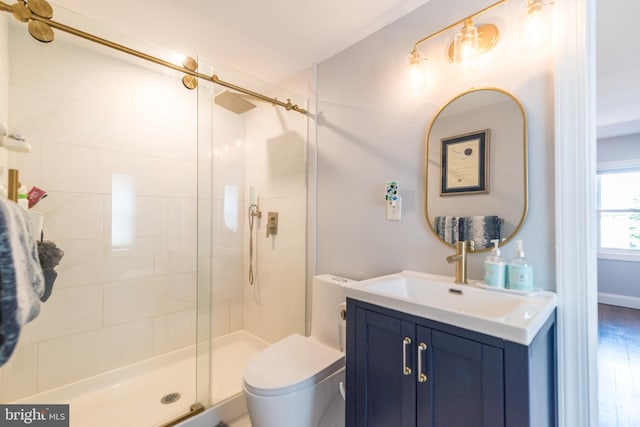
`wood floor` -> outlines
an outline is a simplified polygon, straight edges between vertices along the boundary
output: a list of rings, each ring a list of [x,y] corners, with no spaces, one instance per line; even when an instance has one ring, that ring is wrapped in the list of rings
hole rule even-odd
[[[599,366],[599,411],[600,427],[640,427],[640,310],[601,304],[598,305],[599,322],[599,344],[598,348]]]

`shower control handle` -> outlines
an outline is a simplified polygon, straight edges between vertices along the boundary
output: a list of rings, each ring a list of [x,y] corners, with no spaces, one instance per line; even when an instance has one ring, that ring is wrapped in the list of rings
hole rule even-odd
[[[266,237],[269,237],[271,235],[277,235],[278,233],[278,212],[268,212],[267,218],[266,231]]]

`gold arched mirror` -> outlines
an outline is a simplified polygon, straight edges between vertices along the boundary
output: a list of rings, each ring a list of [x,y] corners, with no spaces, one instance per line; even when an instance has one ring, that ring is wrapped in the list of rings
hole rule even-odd
[[[445,244],[452,245],[459,240],[474,240],[476,251],[488,250],[492,245],[491,240],[497,238],[504,242],[511,240],[524,222],[528,208],[527,135],[527,121],[523,106],[513,95],[503,90],[494,88],[482,88],[468,91],[457,96],[442,107],[431,123],[426,138],[426,216],[428,225],[436,237]]]

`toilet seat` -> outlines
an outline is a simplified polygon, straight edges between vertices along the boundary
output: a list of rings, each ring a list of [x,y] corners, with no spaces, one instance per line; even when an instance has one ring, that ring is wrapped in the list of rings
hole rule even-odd
[[[305,337],[299,334],[293,334],[268,347],[257,355],[246,367],[244,377],[244,385],[247,390],[255,394],[266,396],[273,396],[287,394],[307,387],[318,382],[345,365],[345,358],[343,353],[338,350],[321,343],[310,337]]]

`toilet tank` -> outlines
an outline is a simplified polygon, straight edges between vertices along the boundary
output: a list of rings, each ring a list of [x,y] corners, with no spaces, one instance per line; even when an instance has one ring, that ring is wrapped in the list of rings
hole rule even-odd
[[[314,276],[312,287],[311,330],[311,336],[315,339],[327,345],[340,350],[344,349],[344,343],[341,344],[344,338],[344,321],[339,314],[343,308],[346,300],[342,285],[351,280],[332,275],[327,274],[322,275]]]

